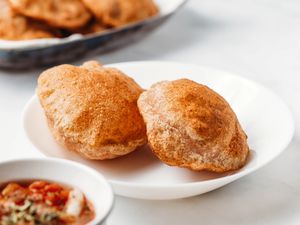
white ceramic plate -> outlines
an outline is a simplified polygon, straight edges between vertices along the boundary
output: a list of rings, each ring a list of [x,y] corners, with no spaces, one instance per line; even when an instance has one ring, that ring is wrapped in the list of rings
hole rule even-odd
[[[142,87],[147,88],[155,82],[163,80],[172,80],[185,77],[206,85],[212,88],[224,97],[232,106],[249,138],[251,153],[247,165],[240,170],[233,172],[222,174],[207,172],[195,172],[185,169],[170,167],[159,161],[146,147],[126,156],[111,161],[92,161],[86,160],[74,153],[60,147],[52,137],[48,129],[43,111],[36,96],[31,99],[24,110],[23,119],[25,132],[30,141],[39,151],[48,156],[68,159],[80,162],[94,168],[103,174],[111,183],[116,194],[133,198],[152,199],[171,199],[182,198],[201,194],[223,186],[260,168],[280,154],[288,145],[293,135],[294,125],[290,112],[284,103],[273,93],[260,85],[240,77],[214,70],[193,65],[162,62],[131,62],[108,65],[118,68],[134,78]]]

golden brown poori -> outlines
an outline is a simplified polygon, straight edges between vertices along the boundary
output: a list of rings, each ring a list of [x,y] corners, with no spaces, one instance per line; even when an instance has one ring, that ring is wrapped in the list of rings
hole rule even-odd
[[[61,65],[47,70],[40,75],[38,82],[37,93],[41,104],[45,112],[49,127],[56,140],[69,149],[77,152],[86,158],[97,160],[110,159],[130,153],[139,147],[145,144],[147,140],[146,133],[146,128],[137,106],[137,99],[143,90],[133,79],[116,69],[103,67],[94,61],[90,61],[79,67],[70,65]]]
[[[158,9],[155,3],[151,0],[83,0],[84,4],[89,8],[96,18],[104,24],[115,27],[124,25],[151,17],[158,13]]]
[[[102,66],[98,61],[89,61],[80,66],[64,65],[51,68],[42,73],[38,80],[37,94],[46,116],[49,127],[55,139],[68,149],[77,152],[87,159],[101,160],[115,158],[129,153],[148,142],[154,154],[163,162],[171,166],[176,166],[197,171],[206,170],[216,172],[225,172],[238,169],[245,165],[249,151],[247,136],[243,130],[237,117],[227,101],[220,95],[206,86],[187,79],[181,79],[173,81],[164,81],[156,83],[147,90],[143,90],[133,79],[116,69]]]
[[[90,34],[102,32],[107,30],[108,28],[100,22],[95,19],[94,19],[89,22],[89,23],[82,27],[75,29],[69,29],[69,32],[73,33],[77,33],[85,35]]]
[[[62,0],[64,1],[58,0],[9,0],[12,8],[20,14],[38,20],[42,21],[52,26],[60,28],[69,28],[71,29],[80,27],[85,25],[91,19],[91,15],[89,11],[84,6],[81,0]]]
[[[146,124],[147,128],[147,134],[149,143],[154,153],[157,157],[168,165],[188,168],[194,170],[206,170],[218,172],[223,172],[238,169],[245,165],[249,149],[247,142],[247,137],[242,128],[234,112],[224,98],[206,86],[197,83],[187,79],[179,79],[181,80],[159,82],[143,93],[138,100],[138,106]]]
[[[59,37],[60,33],[57,29],[44,25],[37,21],[34,21],[19,14],[12,10],[7,0],[0,0],[0,39],[11,40],[23,40],[43,38],[50,38]]]

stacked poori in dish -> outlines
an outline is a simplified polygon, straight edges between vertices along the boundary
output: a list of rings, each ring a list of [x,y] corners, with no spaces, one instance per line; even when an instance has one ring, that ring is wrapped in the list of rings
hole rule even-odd
[[[7,0],[0,0],[0,38],[8,40],[21,40],[41,38],[47,38],[58,37],[61,35],[57,29],[53,29],[45,24],[42,23],[23,16],[17,13],[12,9]]]
[[[63,65],[51,68],[42,73],[38,80],[37,93],[46,116],[50,130],[57,141],[70,150],[76,151],[84,157],[90,159],[99,160],[110,159],[130,153],[148,142],[154,154],[163,162],[169,165],[182,167],[197,171],[206,170],[217,172],[223,172],[238,169],[245,165],[249,150],[246,136],[234,112],[224,98],[208,87],[187,79],[158,82],[149,89],[144,91],[134,80],[117,69],[105,67],[94,61],[88,61],[81,66]]]
[[[0,0],[0,39],[11,40],[23,40],[43,38],[59,38],[68,36],[74,33],[88,34],[100,32],[109,29],[114,28],[135,22],[140,21],[158,14],[158,8],[152,0],[62,0]]]

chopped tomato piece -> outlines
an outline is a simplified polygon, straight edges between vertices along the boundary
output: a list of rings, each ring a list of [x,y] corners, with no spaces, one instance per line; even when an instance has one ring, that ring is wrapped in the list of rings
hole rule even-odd
[[[65,190],[63,190],[62,192],[61,190],[60,197],[65,201],[67,201],[69,196],[69,191]]]
[[[48,192],[57,192],[62,190],[62,187],[57,184],[50,184],[45,186],[45,191]]]
[[[44,181],[35,181],[37,182],[33,182],[29,187],[30,190],[35,190],[33,189],[37,190],[42,189],[48,184]]]
[[[19,185],[15,183],[11,183],[9,184],[2,190],[2,194],[3,196],[7,196],[12,194],[17,190],[21,189],[23,188]]]

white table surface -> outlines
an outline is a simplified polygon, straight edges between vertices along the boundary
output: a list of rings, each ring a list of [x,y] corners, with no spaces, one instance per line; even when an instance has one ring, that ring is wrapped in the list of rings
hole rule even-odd
[[[166,224],[179,225],[197,225],[201,224],[210,225],[293,225],[300,225],[300,135],[299,131],[300,117],[300,2],[296,0],[191,0],[188,4],[170,21],[149,37],[140,42],[117,51],[93,58],[99,59],[104,63],[140,60],[168,60],[193,63],[211,67],[235,73],[261,83],[276,92],[289,106],[294,116],[296,125],[296,134],[291,144],[282,155],[265,167],[256,172],[220,189],[207,194],[187,199],[171,201],[143,201],[117,197],[115,207],[108,221],[108,225],[162,225]],[[0,71],[0,136],[2,145],[0,149],[0,160],[4,160],[23,157],[36,157],[41,155],[25,140],[21,124],[21,115],[22,109],[27,100],[33,95],[39,71],[21,72],[14,72]]]

